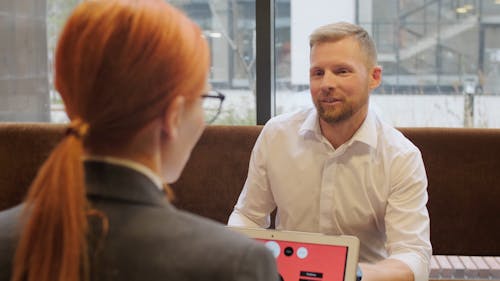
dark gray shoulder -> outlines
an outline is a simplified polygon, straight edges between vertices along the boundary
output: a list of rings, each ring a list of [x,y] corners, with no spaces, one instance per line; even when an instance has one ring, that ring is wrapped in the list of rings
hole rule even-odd
[[[185,223],[185,226],[192,234],[189,239],[197,249],[192,250],[197,255],[201,254],[203,258],[198,261],[213,265],[208,267],[212,269],[222,266],[227,273],[230,280],[278,280],[278,275],[275,260],[270,251],[266,249],[264,245],[234,231],[217,222],[188,213],[181,211],[177,211],[177,219]]]
[[[21,216],[24,209],[24,205],[22,204],[0,212],[0,229],[3,231],[0,231],[0,241],[4,241],[6,239],[11,239],[17,236],[19,232],[19,225]]]
[[[121,208],[120,219],[110,217],[110,232],[106,240],[102,265],[105,276],[114,276],[114,281],[125,277],[129,280],[156,280],[160,278],[174,280],[253,280],[273,281],[277,280],[277,273],[274,258],[271,253],[261,244],[228,229],[224,225],[202,217],[176,209],[172,206],[161,208],[152,208],[144,207],[129,209]]]
[[[19,205],[14,207],[0,212],[0,280],[10,280],[10,275],[15,248],[19,234],[20,217],[23,211],[23,205]]]

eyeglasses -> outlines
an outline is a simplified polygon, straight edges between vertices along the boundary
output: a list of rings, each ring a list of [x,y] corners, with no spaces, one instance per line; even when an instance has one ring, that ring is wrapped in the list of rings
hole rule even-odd
[[[215,90],[212,90],[202,95],[203,101],[203,107],[205,114],[205,120],[207,124],[210,124],[214,122],[219,115],[221,111],[222,104],[225,98],[225,95],[220,92]]]

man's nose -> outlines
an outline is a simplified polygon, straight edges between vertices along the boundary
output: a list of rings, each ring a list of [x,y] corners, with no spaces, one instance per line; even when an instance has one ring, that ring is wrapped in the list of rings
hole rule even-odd
[[[328,71],[326,71],[323,76],[321,82],[321,90],[324,92],[329,92],[333,91],[336,87],[336,82],[335,75],[332,73]]]

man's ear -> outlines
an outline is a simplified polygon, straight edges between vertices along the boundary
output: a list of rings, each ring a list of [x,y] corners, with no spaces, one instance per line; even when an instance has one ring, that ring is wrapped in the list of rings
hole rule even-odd
[[[382,80],[382,67],[377,65],[371,69],[370,76],[370,87],[372,90],[376,88],[381,84]]]
[[[174,139],[178,137],[178,132],[182,117],[185,106],[185,97],[183,96],[179,95],[174,98],[170,104],[164,112],[162,120],[163,120],[162,125],[162,132],[166,135],[168,139]]]

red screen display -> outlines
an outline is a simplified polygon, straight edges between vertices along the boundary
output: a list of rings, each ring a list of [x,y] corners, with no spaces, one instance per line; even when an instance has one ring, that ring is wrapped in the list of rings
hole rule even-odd
[[[347,247],[315,244],[299,242],[294,242],[270,240],[256,239],[266,244],[265,245],[272,252],[277,260],[278,270],[280,274],[281,280],[288,281],[314,281],[343,281],[346,263],[347,253]]]

